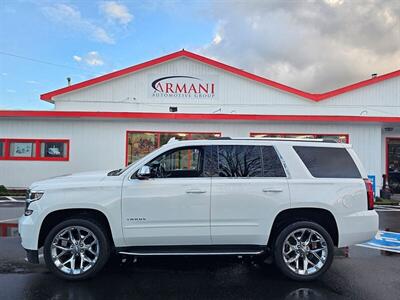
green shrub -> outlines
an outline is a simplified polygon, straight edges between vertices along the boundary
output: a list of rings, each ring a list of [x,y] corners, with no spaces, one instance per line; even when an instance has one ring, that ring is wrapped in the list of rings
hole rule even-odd
[[[0,186],[0,196],[25,196],[26,190],[21,189],[11,190],[7,189],[5,186],[1,185]]]
[[[8,190],[4,187],[6,186],[0,185],[0,196],[7,195],[8,194]]]

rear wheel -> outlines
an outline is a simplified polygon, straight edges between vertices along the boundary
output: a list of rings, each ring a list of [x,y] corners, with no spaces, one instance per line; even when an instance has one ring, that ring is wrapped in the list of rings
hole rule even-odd
[[[290,225],[283,229],[276,239],[274,247],[274,260],[279,269],[287,276],[293,279],[301,281],[306,281],[313,280],[322,275],[330,266],[332,262],[334,253],[334,247],[332,239],[328,232],[321,226],[317,223],[306,221],[300,221]]]
[[[93,220],[75,219],[70,219],[62,222],[53,228],[45,239],[44,248],[44,257],[46,264],[51,271],[60,277],[71,280],[76,280],[85,279],[93,276],[101,270],[107,261],[110,255],[110,245],[102,226]]]

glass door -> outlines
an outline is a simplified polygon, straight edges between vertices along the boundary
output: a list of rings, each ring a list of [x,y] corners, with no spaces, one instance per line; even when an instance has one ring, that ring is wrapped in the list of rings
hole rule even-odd
[[[387,171],[389,186],[391,189],[392,193],[400,194],[400,138],[388,138],[387,141]]]

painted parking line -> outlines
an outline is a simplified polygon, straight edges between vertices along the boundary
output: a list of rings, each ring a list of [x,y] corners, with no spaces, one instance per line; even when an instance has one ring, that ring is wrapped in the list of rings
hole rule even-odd
[[[375,207],[380,208],[387,208],[400,209],[400,205],[375,205]]]
[[[7,199],[13,202],[25,202],[25,199],[15,199],[15,198],[10,196],[6,196]]]
[[[4,223],[14,221],[16,221],[20,218],[14,218],[12,219],[0,220],[0,223]]]
[[[25,200],[15,199],[12,197],[7,196],[3,197],[7,199],[5,200],[0,200],[0,203],[21,203],[25,202]]]
[[[374,239],[371,240],[362,244],[357,244],[357,246],[365,247],[380,250],[397,253],[400,253],[400,233],[385,231],[378,231]]]
[[[400,212],[400,206],[392,205],[375,205],[375,210],[378,211],[382,211],[380,212],[387,211],[395,211]]]
[[[18,203],[23,203],[26,201],[14,201],[4,200],[0,200],[0,203],[5,203],[10,204],[15,203],[13,204]]]

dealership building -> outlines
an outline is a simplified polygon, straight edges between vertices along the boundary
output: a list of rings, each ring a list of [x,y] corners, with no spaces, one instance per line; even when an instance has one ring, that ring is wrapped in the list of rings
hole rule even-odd
[[[183,50],[156,59],[43,94],[40,99],[54,104],[54,109],[45,111],[0,110],[0,184],[10,188],[23,188],[40,179],[78,172],[105,169],[117,169],[134,161],[164,144],[172,137],[179,139],[198,139],[223,136],[240,137],[250,136],[263,137],[320,138],[351,143],[358,154],[371,178],[375,178],[377,192],[382,186],[382,175],[387,174],[393,191],[400,194],[400,70],[388,74],[375,76],[363,81],[321,94],[313,94],[296,89],[187,51]]]

